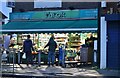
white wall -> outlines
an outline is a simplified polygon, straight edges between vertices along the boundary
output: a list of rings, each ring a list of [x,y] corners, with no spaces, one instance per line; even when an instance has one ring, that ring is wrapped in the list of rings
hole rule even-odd
[[[100,41],[100,69],[105,69],[107,64],[107,24],[105,20],[105,16],[102,16],[100,19],[100,26],[101,24],[100,29],[100,38],[101,36]],[[102,1],[101,2],[101,7],[106,7],[106,1],[104,0]]]
[[[58,7],[62,7],[62,0],[34,0],[34,8],[49,8]]]
[[[100,51],[100,69],[105,69],[107,64],[107,24],[105,20],[105,17],[101,17],[101,26],[100,29],[101,29],[100,33],[101,31],[100,35],[101,33],[100,38],[101,36],[100,43],[101,41],[100,45],[101,43],[100,48],[101,46]]]
[[[4,15],[8,17],[6,20],[5,18],[5,23],[7,23],[9,19],[9,14],[11,11],[12,13],[12,8],[7,7],[6,1],[8,0],[1,1],[3,0],[0,0],[0,10]]]

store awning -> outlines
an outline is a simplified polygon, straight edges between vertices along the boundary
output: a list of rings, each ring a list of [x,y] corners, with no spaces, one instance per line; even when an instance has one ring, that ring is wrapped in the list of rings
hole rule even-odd
[[[29,33],[34,32],[39,32],[37,33],[46,32],[71,32],[86,31],[96,31],[98,26],[97,21],[98,20],[80,20],[72,21],[74,20],[70,20],[68,21],[13,21],[6,24],[2,26],[2,30],[1,30],[4,34],[4,32],[6,33],[13,32],[18,33],[16,32],[21,33],[19,32],[24,33],[31,32]]]

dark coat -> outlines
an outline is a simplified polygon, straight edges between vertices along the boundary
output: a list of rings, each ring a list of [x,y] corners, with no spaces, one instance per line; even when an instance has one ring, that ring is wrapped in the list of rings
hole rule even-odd
[[[30,53],[31,53],[33,49],[34,52],[33,44],[32,46],[32,41],[30,39],[26,39],[24,42],[23,47],[23,52],[27,53],[25,52]]]
[[[45,49],[48,45],[49,47],[49,49],[48,50],[52,52],[55,52],[56,47],[57,49],[57,44],[52,37],[51,37],[49,41],[45,47],[44,47]]]

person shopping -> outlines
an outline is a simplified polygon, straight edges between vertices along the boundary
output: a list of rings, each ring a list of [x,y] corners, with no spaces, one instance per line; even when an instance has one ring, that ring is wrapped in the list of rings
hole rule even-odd
[[[32,51],[34,51],[33,45],[31,39],[30,40],[30,35],[27,35],[27,39],[24,41],[23,46],[23,52],[27,53],[26,54],[27,67],[28,65],[29,67],[30,62],[33,66],[33,60]]]
[[[45,47],[44,47],[45,49],[48,45],[49,49],[47,50],[49,50],[48,55],[48,65],[49,67],[51,62],[52,62],[52,66],[54,66],[55,56],[55,51],[57,47],[57,44],[54,40],[54,35],[52,35],[50,39],[49,40],[49,41]]]

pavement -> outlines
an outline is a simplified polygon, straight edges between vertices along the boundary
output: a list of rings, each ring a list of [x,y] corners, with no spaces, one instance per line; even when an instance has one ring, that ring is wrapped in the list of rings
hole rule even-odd
[[[21,65],[15,64],[14,67],[15,67],[13,72],[13,64],[5,64],[1,66],[3,67],[1,69],[2,73],[2,76],[0,77],[5,78],[9,77],[13,78],[12,77],[20,78],[24,77],[23,78],[25,77],[30,78],[43,78],[43,77],[47,78],[51,78],[55,77],[62,78],[70,77],[81,78],[94,78],[92,77],[96,78],[100,77],[101,78],[120,78],[120,70],[114,70],[100,69],[96,69],[92,67],[89,66],[77,67],[74,68],[69,66],[65,68],[60,67],[62,66],[57,66],[51,67],[53,66],[48,67],[47,65],[43,65],[39,66],[35,65],[34,66],[30,65],[29,67],[27,66],[25,65],[27,64],[19,64]]]

